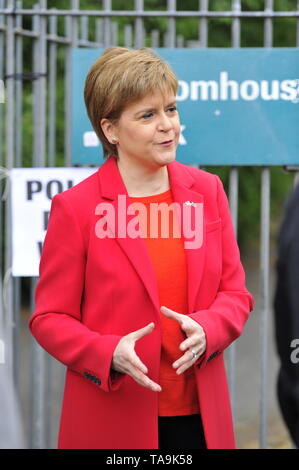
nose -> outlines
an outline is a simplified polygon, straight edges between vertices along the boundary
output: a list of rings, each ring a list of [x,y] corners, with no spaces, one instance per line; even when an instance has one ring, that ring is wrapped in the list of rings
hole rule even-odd
[[[171,118],[164,112],[162,112],[160,116],[158,127],[159,132],[160,131],[167,132],[172,129],[173,125],[172,124]]]

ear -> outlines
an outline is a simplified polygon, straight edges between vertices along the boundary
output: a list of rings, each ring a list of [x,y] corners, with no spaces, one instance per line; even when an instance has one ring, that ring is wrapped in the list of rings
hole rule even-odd
[[[117,133],[117,129],[116,125],[112,123],[109,119],[105,118],[102,118],[100,122],[101,127],[104,134],[107,139],[111,144],[115,145],[115,141],[113,141],[113,139],[117,139],[118,135]]]

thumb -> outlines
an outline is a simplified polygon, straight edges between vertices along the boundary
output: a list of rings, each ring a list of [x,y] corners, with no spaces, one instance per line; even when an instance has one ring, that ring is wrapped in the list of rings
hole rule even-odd
[[[162,305],[160,309],[163,314],[167,317],[177,321],[181,324],[183,315],[168,308]]]
[[[152,321],[151,323],[144,327],[131,333],[131,338],[135,341],[139,340],[140,339],[153,331],[154,325],[154,324]]]

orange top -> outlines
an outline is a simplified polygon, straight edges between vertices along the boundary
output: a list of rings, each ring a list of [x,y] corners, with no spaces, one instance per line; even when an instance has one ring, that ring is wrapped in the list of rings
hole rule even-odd
[[[176,221],[171,210],[167,210],[159,214],[158,218],[151,216],[151,203],[163,203],[168,205],[174,202],[170,189],[162,193],[146,197],[129,197],[134,202],[143,203],[147,210],[147,218],[140,218],[139,222],[157,279],[160,304],[165,306],[179,313],[188,314],[187,287],[187,268],[183,240],[173,228]],[[186,337],[179,324],[174,320],[167,318],[160,312],[162,327],[162,340],[160,374],[160,384],[163,390],[158,393],[159,401],[159,416],[175,416],[199,413],[199,408],[193,366],[188,369],[182,374],[178,375],[172,365],[183,353],[178,347]],[[158,231],[156,238],[150,236],[150,228],[155,226],[156,219]],[[166,238],[165,225],[161,227],[161,218],[165,224],[169,223],[169,235]],[[142,226],[146,219],[147,227]]]

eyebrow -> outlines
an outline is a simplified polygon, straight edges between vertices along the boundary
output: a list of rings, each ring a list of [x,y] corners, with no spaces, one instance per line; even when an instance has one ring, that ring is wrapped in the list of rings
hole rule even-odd
[[[153,107],[149,108],[147,108],[140,110],[133,115],[136,116],[142,113],[154,111],[156,109]],[[166,108],[173,105],[176,105],[176,100],[174,101],[170,102],[172,103],[167,104]]]

